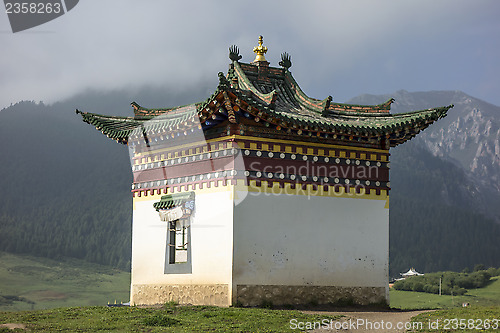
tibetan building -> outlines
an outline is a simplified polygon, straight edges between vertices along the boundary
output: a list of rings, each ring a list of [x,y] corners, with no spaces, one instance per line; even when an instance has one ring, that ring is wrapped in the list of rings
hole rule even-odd
[[[290,72],[291,58],[284,52],[277,68],[264,59],[267,48],[262,46],[262,36],[254,50],[256,57],[252,63],[241,62],[238,47],[229,48],[230,65],[227,75],[219,74],[219,82],[214,93],[205,101],[181,107],[149,109],[132,102],[134,117],[117,117],[77,111],[85,121],[113,140],[129,147],[134,180],[132,185],[133,209],[131,304],[156,304],[174,300],[180,303],[221,305],[298,304],[328,304],[347,300],[361,305],[388,302],[389,236],[389,149],[409,140],[437,120],[445,116],[450,106],[397,114],[390,114],[392,99],[378,105],[353,105],[334,102],[330,96],[321,100],[309,97],[301,89]]]

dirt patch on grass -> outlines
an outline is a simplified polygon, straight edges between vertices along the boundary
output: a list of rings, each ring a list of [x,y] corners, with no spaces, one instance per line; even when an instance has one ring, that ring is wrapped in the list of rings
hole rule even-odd
[[[4,324],[0,324],[0,328],[7,328],[11,330],[18,329],[26,329],[26,325],[21,323],[6,323]]]

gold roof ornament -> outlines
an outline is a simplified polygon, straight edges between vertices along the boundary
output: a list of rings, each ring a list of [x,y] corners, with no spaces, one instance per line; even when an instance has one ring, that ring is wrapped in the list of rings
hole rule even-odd
[[[259,36],[259,42],[258,40],[259,45],[253,48],[253,52],[256,53],[256,57],[254,61],[254,62],[267,61],[264,56],[267,51],[268,51],[267,47],[263,46],[263,36]]]

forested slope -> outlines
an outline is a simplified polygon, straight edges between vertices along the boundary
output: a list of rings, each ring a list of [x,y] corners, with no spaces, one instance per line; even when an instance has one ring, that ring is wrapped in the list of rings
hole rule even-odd
[[[411,141],[393,150],[391,158],[390,228],[390,260],[391,276],[397,277],[399,273],[414,267],[423,272],[446,270],[460,271],[466,267],[471,268],[480,263],[489,266],[498,267],[500,263],[500,248],[498,244],[500,237],[500,224],[484,216],[474,208],[474,186],[461,169],[451,163],[434,156],[415,141]]]
[[[1,146],[0,181],[0,250],[16,253],[27,253],[52,258],[68,256],[127,269],[130,264],[131,238],[131,200],[130,191],[131,175],[127,149],[108,140],[96,131],[90,132],[83,122],[79,121],[71,109],[64,110],[30,102],[22,102],[0,112],[0,136]]]

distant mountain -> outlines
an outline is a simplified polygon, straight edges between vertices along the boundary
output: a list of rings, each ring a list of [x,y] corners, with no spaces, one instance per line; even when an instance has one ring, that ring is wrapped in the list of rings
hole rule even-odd
[[[179,105],[203,100],[209,93],[204,85],[189,94],[167,94],[159,89],[146,89],[134,92],[86,92],[69,100],[52,105],[30,102],[21,102],[0,111],[0,160],[0,250],[16,253],[25,253],[53,258],[68,256],[127,269],[130,265],[131,237],[131,200],[130,187],[132,179],[127,148],[108,139],[75,115],[74,109],[112,115],[133,115],[129,103],[134,100],[147,107]],[[391,197],[390,248],[391,276],[412,266],[423,272],[450,269],[460,270],[481,263],[487,266],[500,266],[500,248],[497,244],[500,237],[500,226],[482,214],[488,207],[484,199],[483,180],[493,176],[483,174],[481,183],[472,169],[467,169],[443,147],[441,155],[430,149],[432,143],[439,147],[439,137],[432,137],[437,125],[433,125],[424,132],[430,139],[415,139],[393,150],[391,158]],[[412,93],[399,92],[393,95],[396,99],[395,107],[411,110],[454,103],[458,106],[450,111],[450,116],[437,123],[444,128],[454,122],[455,113],[461,115],[457,97],[465,94],[457,92]],[[386,100],[385,96],[362,95],[356,102],[370,104]],[[481,166],[491,155],[479,154],[477,170],[492,170]],[[479,105],[483,118],[492,117],[491,110]],[[443,129],[443,142],[453,133]],[[481,126],[481,138],[491,140]],[[449,149],[454,151],[461,147],[451,144]],[[463,133],[461,125],[468,123],[462,120],[458,132]],[[491,120],[490,136],[495,122]],[[418,104],[425,100],[427,105]]]
[[[433,155],[441,157],[456,164],[462,168],[471,181],[468,185],[468,190],[473,197],[472,202],[480,208],[483,213],[500,222],[500,159],[500,107],[490,104],[459,91],[453,91],[409,92],[402,90],[390,95],[362,95],[354,98],[348,103],[365,104],[375,104],[392,97],[396,100],[393,106],[393,112],[405,112],[439,106],[454,104],[454,108],[449,111],[447,117],[435,123],[418,136],[415,140],[425,146]]]

